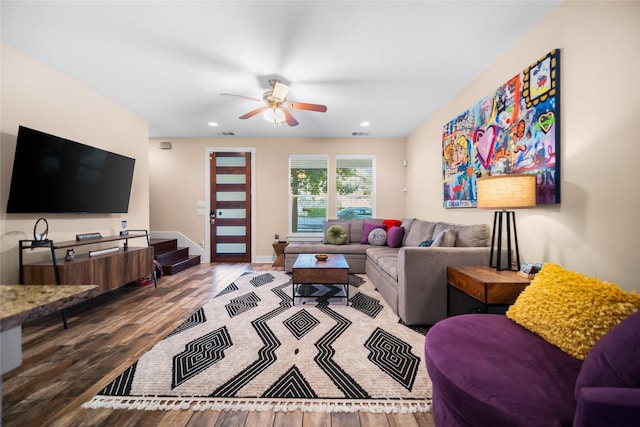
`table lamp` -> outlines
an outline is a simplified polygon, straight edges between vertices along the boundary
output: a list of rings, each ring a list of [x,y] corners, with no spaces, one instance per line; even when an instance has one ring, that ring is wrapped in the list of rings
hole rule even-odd
[[[520,268],[520,260],[517,235],[515,212],[508,209],[536,207],[536,180],[535,175],[528,175],[504,175],[484,177],[477,180],[477,194],[478,208],[487,209],[497,209],[494,214],[490,261],[488,266],[493,267],[494,248],[497,247],[496,262],[495,268],[499,271],[506,269],[512,270],[511,224],[513,228],[513,236],[515,243],[517,272]],[[508,257],[507,261],[508,267],[502,268],[501,263],[503,219],[506,215],[506,230]]]

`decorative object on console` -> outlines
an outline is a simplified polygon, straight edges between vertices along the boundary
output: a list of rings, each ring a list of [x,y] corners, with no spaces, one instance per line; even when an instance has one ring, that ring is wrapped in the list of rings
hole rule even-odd
[[[515,243],[517,272],[520,268],[520,260],[515,215],[515,211],[506,209],[536,207],[536,180],[535,175],[501,175],[481,178],[477,180],[478,207],[485,209],[501,209],[494,212],[494,218],[489,266],[493,267],[493,258],[496,254],[496,267],[498,271],[512,268],[511,223],[513,227],[513,236]],[[507,267],[502,269],[501,262],[503,218],[506,214],[507,246]],[[497,251],[493,250],[497,245]]]
[[[118,247],[113,247],[111,248],[102,249],[98,250],[90,251],[89,254],[90,257],[94,257],[100,255],[116,252],[120,251]]]
[[[39,218],[36,222],[34,226],[34,241],[38,244],[42,244],[48,242],[48,221],[44,218]]]
[[[98,239],[102,238],[102,235],[98,232],[94,232],[90,233],[86,233],[78,234],[76,236],[76,241],[82,241]]]

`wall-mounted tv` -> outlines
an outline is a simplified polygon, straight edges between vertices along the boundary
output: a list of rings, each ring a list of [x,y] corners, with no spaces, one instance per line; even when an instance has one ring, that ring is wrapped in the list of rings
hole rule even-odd
[[[131,158],[76,142],[22,126],[18,132],[11,184],[6,213],[127,213],[129,203],[135,160]]]

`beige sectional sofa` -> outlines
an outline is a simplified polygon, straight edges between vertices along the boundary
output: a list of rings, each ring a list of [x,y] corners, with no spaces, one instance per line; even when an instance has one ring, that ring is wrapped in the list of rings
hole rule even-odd
[[[446,317],[447,292],[446,267],[454,265],[485,265],[489,263],[490,249],[490,228],[487,224],[467,225],[425,221],[413,218],[402,220],[401,227],[405,227],[401,247],[378,246],[361,243],[365,221],[382,225],[383,219],[349,220],[330,220],[325,222],[325,231],[332,225],[339,224],[344,226],[348,234],[347,244],[337,245],[322,242],[291,242],[285,249],[285,271],[291,272],[297,255],[303,253],[313,253],[344,254],[352,273],[366,274],[371,281],[392,308],[407,325],[432,325]],[[444,234],[451,238],[445,239],[445,244],[454,246],[437,246],[421,247],[420,244],[429,240],[439,242]]]

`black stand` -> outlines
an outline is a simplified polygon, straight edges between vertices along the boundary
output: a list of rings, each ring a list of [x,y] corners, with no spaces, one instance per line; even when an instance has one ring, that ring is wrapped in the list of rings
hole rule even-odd
[[[516,265],[517,267],[515,271],[519,271],[520,267],[520,260],[515,215],[515,211],[509,211],[503,210],[501,211],[495,211],[494,216],[491,250],[490,261],[489,266],[497,269],[499,271],[512,269],[511,223],[513,223],[513,236],[515,241],[516,261]],[[507,246],[508,253],[507,256],[507,267],[502,268],[501,264],[502,244],[503,216],[506,213]],[[497,245],[496,263],[495,267],[493,265],[494,249]],[[496,237],[496,230],[498,231]]]
[[[55,253],[55,249],[53,240],[45,239],[47,240],[19,240],[19,263],[20,267],[19,276],[19,283],[22,284],[24,283],[23,271],[22,267],[23,263],[23,249],[30,248],[32,249],[38,247],[49,246],[53,265],[56,285],[60,285],[60,278],[57,263],[57,259]],[[64,329],[68,329],[66,313],[66,309],[62,309],[61,313]],[[28,245],[24,244],[28,242]]]

